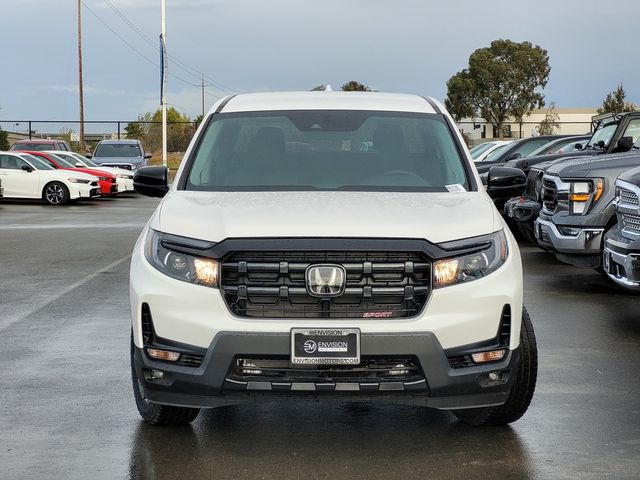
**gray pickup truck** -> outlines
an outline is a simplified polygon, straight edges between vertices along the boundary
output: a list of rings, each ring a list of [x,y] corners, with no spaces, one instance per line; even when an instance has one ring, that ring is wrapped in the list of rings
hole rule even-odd
[[[606,274],[617,284],[629,290],[640,292],[640,168],[635,168],[622,174],[616,182],[616,196],[614,202],[617,219],[617,225],[610,229],[605,235],[605,245],[603,253],[603,268]]]
[[[586,160],[590,157],[594,159],[604,159],[613,154],[635,150],[634,146],[640,137],[640,111],[621,114],[594,117],[595,130],[593,134],[580,156],[573,154],[559,156],[555,155],[550,158],[530,158],[512,162],[507,162],[505,166],[523,169],[525,173],[529,167],[524,194],[510,199],[504,205],[504,214],[523,236],[536,243],[534,236],[534,223],[542,208],[542,199],[543,177],[548,168],[568,163],[572,164],[575,159]]]
[[[579,267],[600,268],[604,233],[617,223],[615,212],[615,182],[619,175],[634,167],[640,166],[640,153],[634,148],[631,152],[595,157],[580,157],[554,164],[547,168],[542,178],[542,209],[534,224],[534,230],[537,241],[542,248],[555,253],[559,260]]]

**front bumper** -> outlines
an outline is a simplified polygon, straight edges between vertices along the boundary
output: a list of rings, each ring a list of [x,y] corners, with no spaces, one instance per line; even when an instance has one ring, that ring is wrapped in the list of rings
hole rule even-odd
[[[621,235],[619,228],[615,228],[606,233],[602,263],[603,269],[611,280],[621,287],[631,290],[640,292],[640,239],[632,240],[626,238]]]
[[[271,334],[240,332],[219,332],[209,346],[199,367],[178,366],[150,359],[142,349],[134,347],[133,363],[138,379],[142,379],[145,398],[154,403],[203,408],[210,408],[259,400],[290,398],[298,399],[313,398],[408,404],[448,410],[491,406],[503,404],[508,397],[519,365],[520,348],[509,351],[503,360],[489,364],[455,369],[451,367],[445,351],[433,333],[427,332],[404,334],[363,334],[361,338],[361,352],[363,356],[390,355],[413,355],[418,359],[423,375],[423,380],[405,383],[392,381],[335,382],[309,383],[259,381],[240,382],[231,380],[229,373],[237,355],[289,356],[290,341],[288,332]],[[163,378],[152,378],[151,370],[160,371]],[[489,373],[499,376],[499,380],[491,380]]]
[[[566,227],[562,229],[572,229],[571,233],[566,232],[562,233],[552,221],[540,217],[535,220],[534,227],[534,233],[540,246],[546,250],[554,252],[559,260],[580,267],[597,268],[600,264],[600,258],[604,228]]]
[[[100,191],[100,187],[89,185],[91,184],[81,184],[77,183],[68,185],[71,200],[72,199],[89,198],[97,197],[101,195]]]
[[[540,213],[541,207],[540,203],[524,197],[514,197],[506,202],[504,209],[506,216],[520,222],[529,222],[533,223]]]
[[[134,190],[133,183],[133,179],[129,179],[117,177],[116,179],[116,183],[118,188],[118,193],[129,192],[133,192]]]

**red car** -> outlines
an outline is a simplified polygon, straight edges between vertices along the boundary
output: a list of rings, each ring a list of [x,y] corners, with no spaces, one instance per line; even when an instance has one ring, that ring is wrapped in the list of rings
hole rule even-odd
[[[38,151],[24,150],[17,151],[39,157],[40,158],[56,169],[74,170],[92,175],[98,177],[101,196],[108,196],[118,194],[118,188],[115,176],[106,172],[87,168],[78,168],[64,159],[59,157],[54,154]]]

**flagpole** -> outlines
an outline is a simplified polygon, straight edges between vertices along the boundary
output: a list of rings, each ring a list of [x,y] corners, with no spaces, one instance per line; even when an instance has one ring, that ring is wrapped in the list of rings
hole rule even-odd
[[[162,70],[163,68],[162,83],[162,94],[161,98],[162,110],[162,161],[164,166],[167,167],[167,108],[166,95],[167,77],[168,75],[167,68],[166,38],[166,0],[161,0],[161,36],[163,47]]]

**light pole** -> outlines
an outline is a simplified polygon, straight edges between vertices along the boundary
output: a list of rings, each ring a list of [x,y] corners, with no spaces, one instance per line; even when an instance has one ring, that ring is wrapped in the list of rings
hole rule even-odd
[[[166,92],[168,72],[168,62],[166,48],[166,0],[161,0],[161,36],[162,50],[163,54],[161,59],[162,63],[162,84],[161,89],[162,93],[161,97],[162,113],[162,157],[163,165],[166,167],[168,163],[167,160],[167,111]]]
[[[81,0],[78,0],[77,5],[77,27],[78,43],[77,47],[78,53],[78,69],[79,91],[79,115],[80,119],[79,134],[79,150],[82,155],[85,155],[84,130],[84,105],[83,82],[83,70],[82,47],[82,19],[81,12],[82,5]]]

